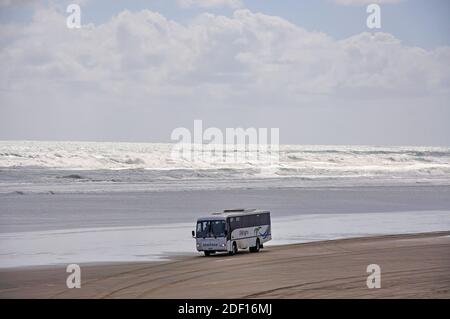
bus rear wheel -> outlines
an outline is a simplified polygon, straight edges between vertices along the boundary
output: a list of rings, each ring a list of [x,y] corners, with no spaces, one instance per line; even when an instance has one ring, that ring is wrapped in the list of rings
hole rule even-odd
[[[253,247],[251,247],[249,248],[250,252],[259,252],[261,247],[260,244],[260,242],[258,238],[256,241],[256,245]]]

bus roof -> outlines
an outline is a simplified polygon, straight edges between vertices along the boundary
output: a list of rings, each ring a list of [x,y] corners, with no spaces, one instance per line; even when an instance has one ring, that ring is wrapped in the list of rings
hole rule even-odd
[[[249,209],[225,209],[224,211],[220,212],[215,212],[208,216],[206,216],[198,218],[198,220],[223,220],[227,218],[228,217],[237,217],[245,215],[250,215],[262,213],[269,213],[271,212],[265,210]]]

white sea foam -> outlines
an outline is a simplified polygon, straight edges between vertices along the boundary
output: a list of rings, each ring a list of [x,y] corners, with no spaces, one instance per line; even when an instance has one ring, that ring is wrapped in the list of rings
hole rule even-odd
[[[315,146],[281,145],[279,161],[274,163],[262,163],[245,160],[241,162],[212,162],[204,160],[189,161],[171,158],[172,144],[68,142],[0,141],[0,169],[14,175],[11,179],[5,180],[4,174],[0,174],[0,189],[6,182],[17,181],[17,172],[27,169],[42,169],[52,173],[64,170],[88,171],[80,174],[70,173],[59,176],[59,181],[121,182],[136,183],[159,181],[175,181],[238,180],[293,179],[305,181],[361,180],[367,181],[396,182],[401,181],[415,183],[421,182],[443,184],[450,184],[450,148],[440,147],[385,147],[363,146]],[[24,179],[20,183],[36,182]],[[34,175],[27,171],[26,177]],[[52,182],[46,176],[45,182]]]
[[[191,237],[190,232],[194,225],[189,223],[152,226],[132,227],[118,227],[62,230],[58,231],[41,231],[0,234],[0,268],[39,265],[82,263],[120,262],[133,261],[146,261],[166,259],[175,254],[196,254],[195,247],[195,241]],[[274,245],[366,236],[386,234],[411,233],[450,230],[450,211],[423,211],[415,212],[340,214],[322,214],[300,215],[296,217],[273,218],[272,229],[273,240],[269,245]]]

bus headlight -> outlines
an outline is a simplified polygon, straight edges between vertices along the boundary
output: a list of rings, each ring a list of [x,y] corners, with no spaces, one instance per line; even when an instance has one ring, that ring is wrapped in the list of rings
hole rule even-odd
[[[223,243],[222,245],[221,243],[221,247],[225,247],[227,245]]]
[[[198,243],[195,245],[198,247],[200,247],[200,244]]]

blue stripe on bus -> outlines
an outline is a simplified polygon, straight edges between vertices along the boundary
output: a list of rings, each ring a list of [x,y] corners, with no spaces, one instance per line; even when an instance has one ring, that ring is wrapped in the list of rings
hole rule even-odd
[[[237,238],[233,238],[230,240],[236,240],[245,239],[257,237],[262,237],[262,235],[257,235],[259,236],[254,235],[254,236],[243,237]],[[270,232],[269,234],[263,234],[266,236],[262,238],[264,239],[271,235]]]

